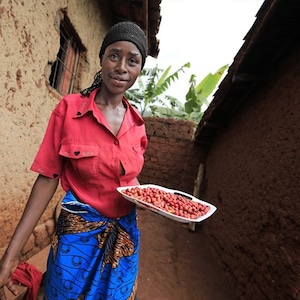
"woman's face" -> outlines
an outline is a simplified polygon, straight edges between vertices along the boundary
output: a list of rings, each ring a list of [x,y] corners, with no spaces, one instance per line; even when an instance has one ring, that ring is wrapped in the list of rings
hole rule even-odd
[[[116,94],[122,94],[133,85],[137,78],[141,70],[142,60],[141,54],[136,45],[130,42],[126,41],[119,41],[110,45],[106,48],[102,58],[101,57],[102,77],[102,82],[111,93]]]

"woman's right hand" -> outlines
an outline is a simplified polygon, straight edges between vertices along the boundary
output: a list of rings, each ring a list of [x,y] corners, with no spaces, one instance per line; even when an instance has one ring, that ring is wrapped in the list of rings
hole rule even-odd
[[[10,292],[16,295],[17,291],[11,280],[11,276],[16,269],[19,263],[19,256],[24,246],[28,240],[36,225],[46,208],[53,195],[55,192],[58,185],[58,179],[54,179],[48,178],[42,175],[38,175],[32,189],[24,211],[5,253],[0,262],[0,300],[5,300],[7,299],[5,295],[4,288],[6,286]]]
[[[13,273],[17,267],[19,263],[19,260],[17,259],[9,262],[5,262],[5,254],[4,256],[0,262],[0,300],[7,300],[4,289],[5,285],[9,291],[14,295],[18,295],[18,292],[13,283],[11,279],[11,277]]]

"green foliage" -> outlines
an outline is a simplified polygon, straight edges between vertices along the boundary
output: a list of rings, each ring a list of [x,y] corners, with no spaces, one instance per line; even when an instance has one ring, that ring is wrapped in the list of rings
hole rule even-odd
[[[127,91],[125,95],[129,101],[137,106],[140,111],[142,115],[151,114],[152,106],[156,103],[162,104],[162,107],[168,107],[168,103],[161,97],[163,93],[167,91],[170,87],[179,77],[179,73],[184,72],[186,68],[190,68],[190,63],[186,63],[182,67],[172,74],[170,75],[171,66],[166,69],[165,71],[156,67],[152,69],[148,69],[146,68],[142,70],[138,78],[138,84],[139,88],[133,88]],[[144,76],[147,80],[145,85],[143,80]],[[161,72],[163,74],[160,76]]]
[[[212,93],[228,67],[228,65],[223,66],[214,74],[209,73],[201,82],[197,84],[195,75],[191,75],[189,82],[190,85],[185,97],[185,102],[184,104],[176,98],[165,94],[174,82],[179,80],[179,74],[185,71],[185,69],[190,67],[190,63],[186,63],[174,73],[170,75],[171,65],[165,70],[159,69],[157,65],[154,69],[143,69],[137,81],[139,88],[132,88],[126,92],[126,96],[129,101],[138,108],[143,116],[149,115],[152,116],[178,118],[188,120],[197,123],[201,120],[203,114],[202,109],[203,104],[208,105],[208,98]],[[144,84],[144,78],[146,78],[146,84]]]
[[[224,73],[227,69],[229,65],[224,65],[226,66],[221,67],[215,74],[209,73],[200,83],[196,84],[196,75],[191,75],[189,82],[190,86],[188,91],[186,95],[186,101],[184,105],[184,110],[186,114],[186,119],[196,122],[200,121],[203,115],[202,107],[204,104],[207,105],[209,104],[208,99],[209,97],[215,89],[217,85],[221,79]]]

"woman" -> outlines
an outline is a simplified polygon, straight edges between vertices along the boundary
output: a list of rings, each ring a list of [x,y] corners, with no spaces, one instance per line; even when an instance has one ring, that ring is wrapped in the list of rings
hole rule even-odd
[[[52,113],[43,141],[30,169],[39,174],[34,184],[24,212],[8,247],[0,263],[0,299],[6,299],[2,288],[6,285],[12,293],[16,292],[10,278],[19,263],[19,256],[21,251],[56,190],[59,182],[66,193],[62,203],[62,208],[49,256],[46,277],[45,299],[115,299],[136,299],[139,246],[140,237],[136,221],[135,205],[124,199],[116,190],[118,186],[138,185],[137,177],[143,166],[144,161],[143,156],[147,143],[144,121],[134,107],[130,105],[124,96],[125,91],[133,85],[145,63],[147,48],[146,36],[139,26],[131,22],[122,22],[113,26],[104,38],[99,54],[101,69],[96,75],[92,86],[84,90],[79,94],[71,94],[62,99]]]

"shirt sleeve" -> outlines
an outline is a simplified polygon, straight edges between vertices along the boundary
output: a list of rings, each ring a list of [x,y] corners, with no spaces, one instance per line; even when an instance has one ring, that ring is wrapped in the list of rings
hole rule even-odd
[[[63,161],[63,157],[59,155],[60,146],[63,127],[63,116],[54,110],[51,115],[44,137],[30,169],[33,171],[50,178],[59,178],[61,177]]]

